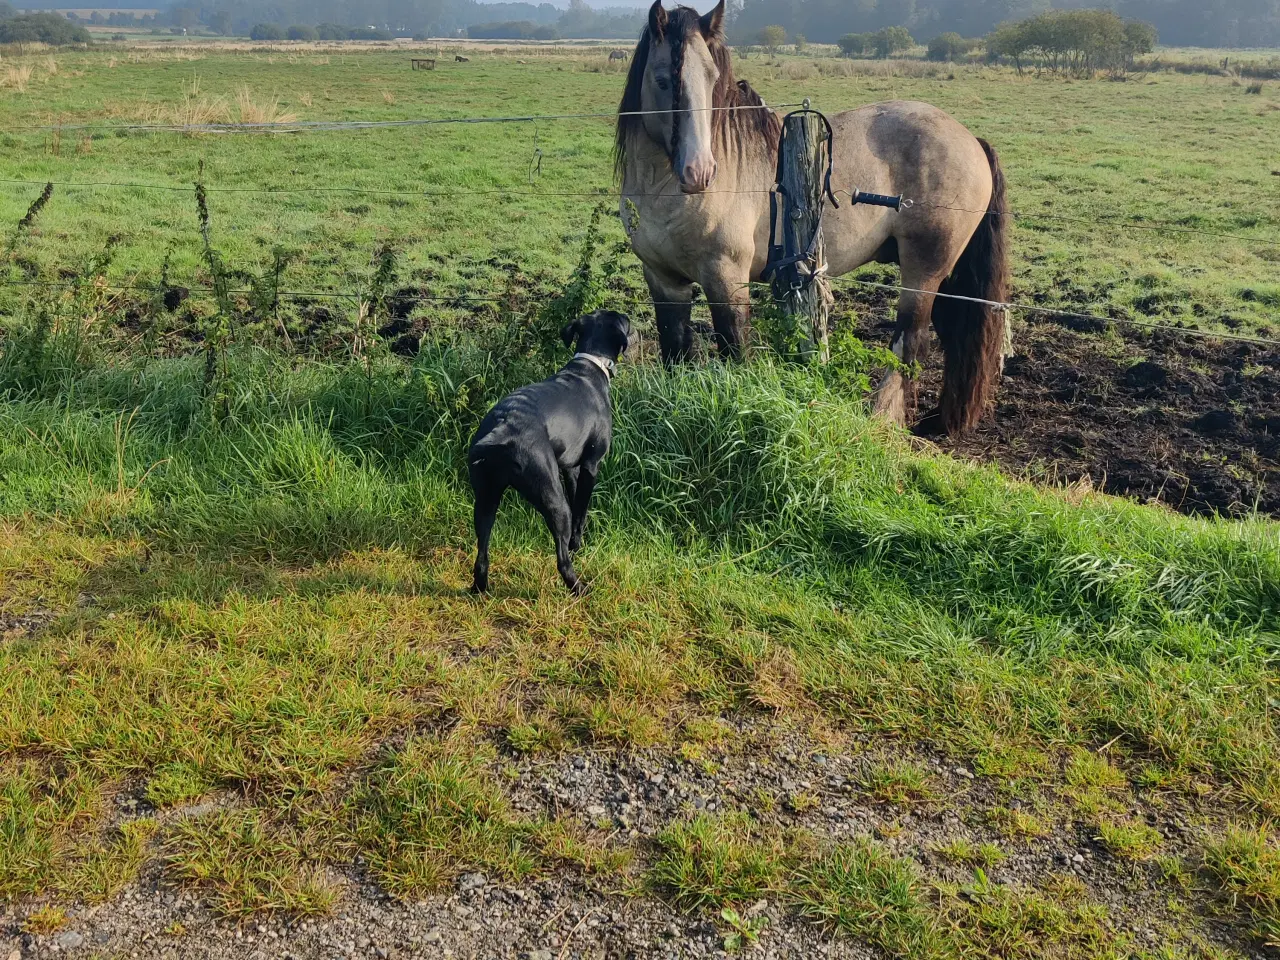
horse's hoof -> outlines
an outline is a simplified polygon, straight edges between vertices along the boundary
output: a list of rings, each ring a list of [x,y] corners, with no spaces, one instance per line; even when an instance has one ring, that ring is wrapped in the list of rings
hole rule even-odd
[[[579,580],[569,587],[570,592],[576,597],[581,598],[587,596],[590,592],[590,588],[583,580]]]
[[[488,591],[488,586],[487,582],[483,583],[476,581],[471,585],[470,592],[474,595],[485,595]]]

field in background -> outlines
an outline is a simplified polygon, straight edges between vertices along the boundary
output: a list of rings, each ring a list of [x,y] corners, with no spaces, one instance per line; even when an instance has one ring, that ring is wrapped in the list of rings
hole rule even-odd
[[[1096,494],[1087,483],[1047,491],[935,452],[866,419],[862,399],[873,359],[848,345],[825,370],[761,358],[742,368],[625,363],[615,391],[617,434],[579,566],[594,592],[582,601],[561,593],[537,517],[509,502],[496,530],[492,598],[469,597],[470,505],[462,470],[466,439],[493,400],[556,364],[557,312],[640,295],[638,272],[612,221],[590,237],[591,211],[611,193],[609,120],[240,136],[71,130],[74,124],[265,118],[356,120],[612,110],[622,78],[602,58],[510,51],[415,74],[403,54],[137,50],[29,56],[30,76],[0,98],[0,140],[10,161],[0,188],[0,221],[13,231],[46,180],[164,185],[176,190],[58,186],[28,233],[12,233],[0,334],[0,946],[186,956],[245,956],[254,938],[284,938],[301,957],[444,946],[459,954],[695,956],[730,948],[795,956],[1151,958],[1250,958],[1280,939],[1280,739],[1274,726],[1280,550],[1275,521],[1199,519]],[[773,104],[809,96],[826,111],[899,95],[935,101],[999,145],[1017,210],[1086,219],[1016,221],[1016,297],[1128,318],[1275,336],[1277,283],[1276,87],[1252,95],[1228,77],[1152,74],[1122,82],[1038,79],[985,68],[748,59],[739,66]],[[1020,356],[1054,375],[1064,413],[1093,414],[1129,391],[1113,432],[1183,404],[1197,417],[1229,359],[1236,384],[1268,385],[1280,366],[1272,352],[1196,352],[1173,340],[1176,370],[1137,359],[1158,344],[1088,328],[1090,350],[1061,361],[1042,324],[1018,327]],[[271,275],[278,252],[287,299],[234,296],[235,341],[206,353],[218,329],[192,183],[203,160],[213,244],[243,284]],[[1165,220],[1246,240],[1100,226],[1102,218]],[[888,315],[885,295],[843,296],[865,331]],[[1273,415],[1273,394],[1234,416]],[[585,248],[596,271],[569,279]]]
[[[410,72],[407,53],[252,54],[133,52],[36,56],[24,93],[7,90],[0,111],[9,176],[39,184],[0,183],[0,222],[17,223],[45,181],[142,183],[189,189],[203,160],[216,240],[234,264],[261,268],[276,245],[295,255],[284,284],[297,290],[347,290],[378,242],[391,241],[403,250],[406,273],[445,294],[501,286],[512,263],[533,279],[563,276],[573,242],[585,229],[593,202],[588,193],[611,194],[611,122],[605,119],[494,126],[454,126],[246,138],[16,129],[28,124],[163,123],[285,116],[305,120],[400,120],[429,117],[610,112],[616,107],[622,71],[593,56],[541,56],[515,51],[428,71]],[[1274,134],[1280,113],[1280,82],[1253,96],[1229,77],[1152,74],[1121,83],[1018,78],[1010,71],[928,64],[799,59],[739,61],[739,69],[774,104],[809,98],[828,113],[887,98],[921,98],[940,105],[998,146],[1010,177],[1012,205],[1022,214],[1014,236],[1016,296],[1048,305],[1246,331],[1272,324],[1279,299]],[[173,280],[195,287],[202,279],[191,192],[69,187],[57,190],[22,258],[28,276],[51,277],[100,252],[108,237],[118,237],[110,279],[153,283],[167,254]],[[1156,221],[1272,243],[1106,226],[1107,219]],[[230,192],[248,187],[300,191],[272,196]],[[530,177],[537,149],[542,151],[541,175]],[[638,268],[626,275],[638,291]]]

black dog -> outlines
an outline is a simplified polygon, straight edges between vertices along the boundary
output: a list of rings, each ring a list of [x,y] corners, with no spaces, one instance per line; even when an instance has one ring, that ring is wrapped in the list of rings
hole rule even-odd
[[[630,334],[629,317],[612,311],[596,311],[567,324],[561,335],[567,347],[578,341],[575,357],[552,378],[516,390],[496,405],[482,421],[469,452],[470,479],[475,496],[474,519],[478,548],[472,592],[488,590],[489,545],[496,514],[507,487],[513,487],[542,514],[555,540],[558,570],[568,588],[576,594],[586,592],[572,565],[571,556],[581,545],[585,521],[600,464],[610,448],[612,429],[609,384],[618,358],[626,349]]]

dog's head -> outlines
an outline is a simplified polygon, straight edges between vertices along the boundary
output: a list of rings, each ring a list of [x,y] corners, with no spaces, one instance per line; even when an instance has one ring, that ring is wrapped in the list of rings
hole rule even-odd
[[[576,351],[601,357],[614,362],[627,350],[632,326],[627,315],[610,310],[598,310],[592,313],[584,315],[566,325],[561,332],[562,339],[572,350],[576,341]]]

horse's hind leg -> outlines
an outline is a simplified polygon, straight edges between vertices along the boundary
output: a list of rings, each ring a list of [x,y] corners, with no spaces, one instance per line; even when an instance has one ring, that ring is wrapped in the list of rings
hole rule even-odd
[[[654,305],[663,362],[669,365],[691,359],[693,354],[693,332],[691,326],[693,287],[690,281],[661,274],[647,266],[644,272]]]
[[[873,408],[876,415],[902,426],[914,419],[917,405],[917,382],[913,368],[927,359],[931,345],[930,322],[935,294],[944,277],[920,273],[903,267],[903,289],[900,296],[897,313],[897,323],[890,347],[905,368],[889,372],[875,392]]]

